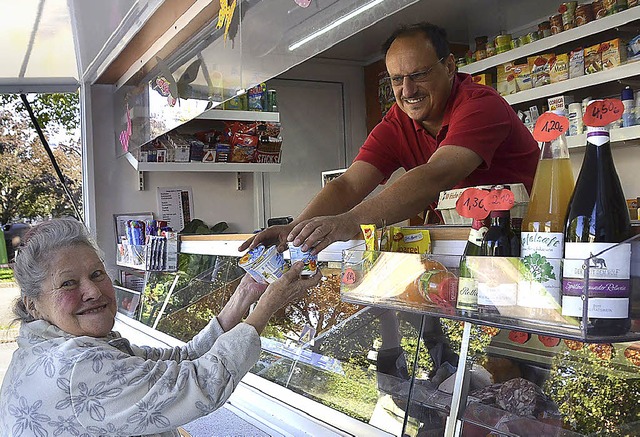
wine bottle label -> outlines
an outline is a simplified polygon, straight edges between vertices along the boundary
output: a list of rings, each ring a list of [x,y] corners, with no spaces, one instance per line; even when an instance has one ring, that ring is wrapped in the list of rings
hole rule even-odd
[[[486,282],[478,282],[478,307],[483,306],[491,307],[492,306],[498,307],[507,306],[515,306],[517,301],[517,283],[507,283],[493,284]]]
[[[588,318],[628,318],[628,312],[630,289],[630,271],[631,245],[627,243],[618,245],[614,243],[566,243],[565,248],[565,256],[563,272],[563,292],[562,315],[581,317],[583,308],[581,297],[585,286],[586,276],[588,272],[588,289],[589,299]],[[605,249],[610,249],[605,252],[601,253]]]
[[[564,246],[564,235],[560,233],[534,232],[521,232],[521,251],[523,271],[523,275],[518,285],[518,296],[517,300],[518,306],[535,308],[558,309],[561,303],[561,262]]]
[[[463,310],[474,310],[477,308],[478,296],[478,287],[477,282],[474,278],[460,277],[458,283],[458,291],[457,308]]]
[[[470,232],[469,236],[468,241],[478,246],[480,246],[485,235],[488,229],[487,227],[482,227],[479,229],[471,229]]]

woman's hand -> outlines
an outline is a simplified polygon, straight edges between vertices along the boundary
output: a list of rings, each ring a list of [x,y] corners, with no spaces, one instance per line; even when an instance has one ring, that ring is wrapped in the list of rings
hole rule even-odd
[[[224,331],[228,331],[239,323],[247,312],[252,304],[258,301],[267,288],[267,284],[262,284],[255,281],[249,274],[245,274],[231,297],[224,307],[217,316],[217,319]]]
[[[309,277],[300,275],[304,266],[302,261],[293,264],[291,268],[280,278],[273,283],[269,285],[260,298],[255,308],[244,322],[255,327],[258,334],[263,331],[272,315],[281,308],[308,289],[318,284],[323,276],[319,269],[315,275]]]

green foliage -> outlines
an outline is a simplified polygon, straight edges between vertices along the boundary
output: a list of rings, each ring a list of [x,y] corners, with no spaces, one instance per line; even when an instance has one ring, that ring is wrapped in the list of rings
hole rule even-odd
[[[14,278],[12,269],[4,267],[0,267],[0,282],[13,282]]]
[[[470,357],[486,355],[486,350],[491,341],[492,337],[483,331],[479,325],[471,325],[469,351],[468,353]],[[463,322],[446,319],[441,319],[441,323],[445,334],[446,334],[450,341],[452,349],[459,353],[461,346],[464,327]]]
[[[79,128],[79,122],[80,118],[79,114],[80,106],[78,93],[54,93],[50,94],[37,94],[28,96],[29,101],[37,120],[43,128],[45,130],[55,124],[59,125],[70,132]],[[18,94],[0,94],[0,105],[13,107],[23,115],[29,121],[28,112]]]
[[[544,390],[557,404],[568,426],[574,431],[585,434],[599,432],[608,435],[627,435],[617,433],[616,429],[622,425],[640,421],[640,379],[635,368],[630,369],[617,363],[613,360],[600,358],[587,348],[575,351],[566,349],[554,357],[549,379],[545,383]]]
[[[555,273],[553,271],[553,267],[546,258],[538,253],[533,253],[523,258],[523,265],[522,272],[526,280],[531,281],[536,281],[540,283],[543,283],[551,279],[556,279]]]

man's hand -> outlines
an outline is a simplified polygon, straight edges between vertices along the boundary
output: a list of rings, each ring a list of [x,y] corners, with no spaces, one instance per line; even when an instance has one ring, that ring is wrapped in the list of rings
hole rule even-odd
[[[357,235],[360,231],[359,223],[353,219],[351,215],[347,212],[339,215],[318,217],[303,221],[295,226],[288,235],[287,241],[293,242],[294,246],[301,246],[301,250],[306,251],[312,249],[311,253],[316,255],[335,241],[346,241]]]
[[[283,252],[288,249],[287,242],[287,237],[293,227],[292,223],[287,225],[277,225],[269,227],[256,234],[244,242],[237,250],[241,252],[247,249],[252,249],[260,244],[264,244],[266,246],[277,245],[277,249],[279,252]]]

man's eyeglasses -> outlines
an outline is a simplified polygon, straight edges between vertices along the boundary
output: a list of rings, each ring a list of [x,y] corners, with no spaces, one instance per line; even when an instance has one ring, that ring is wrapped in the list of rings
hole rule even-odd
[[[427,80],[429,75],[435,67],[443,61],[446,57],[442,57],[432,66],[425,70],[405,75],[391,76],[390,75],[389,79],[394,86],[401,86],[404,82],[404,77],[409,78],[413,82],[423,82]]]

